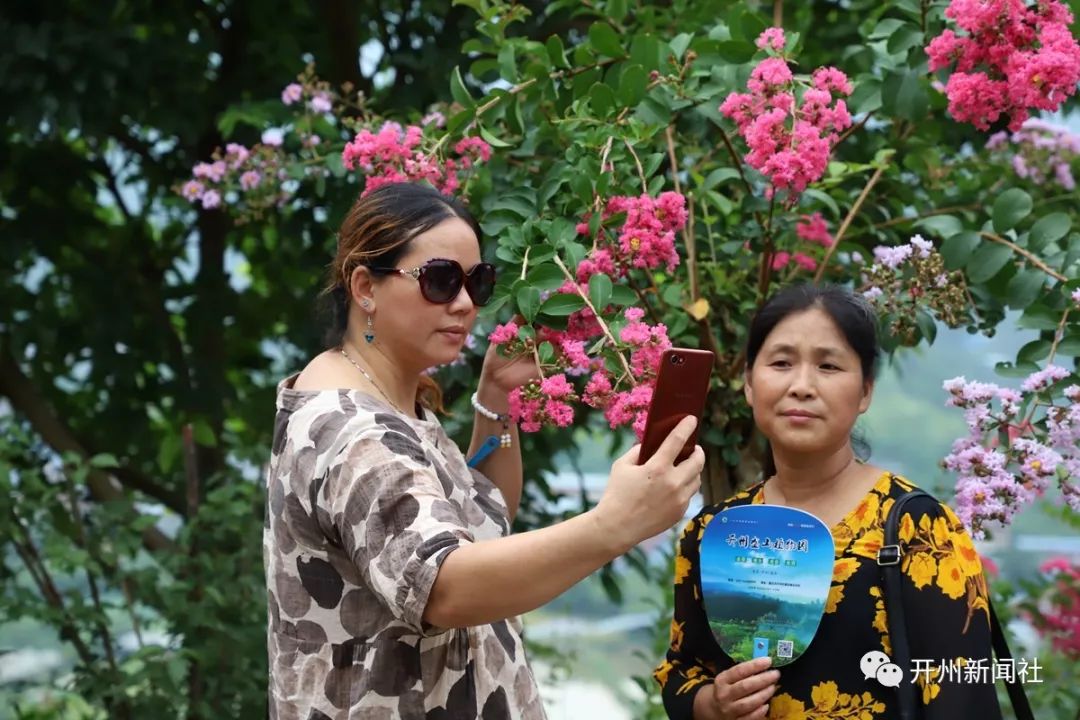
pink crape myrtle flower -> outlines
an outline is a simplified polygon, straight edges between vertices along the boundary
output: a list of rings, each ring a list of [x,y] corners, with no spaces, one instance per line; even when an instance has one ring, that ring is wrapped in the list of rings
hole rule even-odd
[[[1032,111],[1058,109],[1067,97],[1075,93],[1080,77],[1080,48],[1068,27],[1074,18],[1060,0],[1042,0],[1030,5],[1020,0],[952,0],[944,13],[964,34],[946,29],[926,46],[931,72],[954,67],[944,87],[949,103],[949,113],[958,121],[972,123],[977,129],[986,130],[1001,118],[1007,118],[1012,132],[1019,130]]]
[[[776,191],[787,191],[790,206],[809,184],[821,178],[827,167],[829,157],[842,132],[851,126],[851,117],[844,100],[837,96],[848,96],[854,89],[845,74],[834,67],[817,68],[811,76],[811,85],[803,94],[800,102],[795,95],[795,79],[784,57],[768,57],[754,67],[747,84],[748,93],[730,93],[720,106],[720,112],[734,121],[749,150],[745,161],[769,179],[766,195],[771,198]],[[778,50],[783,48],[783,32],[778,28],[769,28],[758,37],[757,45]]]

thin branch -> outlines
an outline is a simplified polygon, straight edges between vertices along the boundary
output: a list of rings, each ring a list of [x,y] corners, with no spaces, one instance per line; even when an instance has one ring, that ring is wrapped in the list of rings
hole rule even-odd
[[[114,198],[115,202],[128,224],[135,222],[134,215],[127,206],[121,193],[116,175],[113,171],[107,160],[103,158],[100,163],[105,177],[107,187]]]
[[[910,222],[916,222],[920,220],[939,215],[947,214],[958,211],[977,210],[981,208],[981,205],[969,204],[946,207],[926,212],[918,215],[894,218],[871,226],[874,229],[880,229]]]
[[[70,429],[55,413],[44,398],[38,394],[34,385],[7,350],[0,336],[0,396],[6,397],[16,411],[23,415],[46,443],[59,453],[72,452],[86,460],[87,454]],[[95,498],[102,501],[120,500],[124,498],[124,493],[115,483],[114,479],[100,470],[92,469],[87,473],[87,485]],[[152,526],[145,529],[142,536],[145,548],[153,551],[174,550],[176,544],[156,527]]]
[[[495,106],[505,98],[513,97],[537,82],[537,78],[533,77],[510,88],[505,95],[500,95],[495,97],[478,107],[474,117],[478,117]],[[588,70],[603,67],[618,61],[626,60],[624,58],[607,58],[596,63],[567,70],[553,72],[547,76],[551,79],[557,79],[570,78]]]
[[[873,174],[863,189],[839,228],[832,244],[828,249],[814,276],[814,283],[820,282],[827,266],[845,234],[869,193],[885,171],[887,165],[881,165]]]
[[[774,0],[773,5],[773,26],[778,27],[782,27],[783,21],[783,0]]]
[[[623,141],[634,160],[640,180],[642,184],[642,193],[648,193],[648,186],[642,164],[631,143],[624,138]]]
[[[538,348],[535,342],[531,342],[531,348],[534,359],[541,382],[545,379],[544,373],[543,372],[541,359],[538,352]]]
[[[79,635],[78,630],[71,619],[55,583],[44,564],[28,530],[12,509],[10,515],[23,540],[15,539],[15,549],[30,572],[40,592],[48,605],[58,611],[61,617],[61,638],[70,641],[73,645],[81,661],[89,667],[93,665],[95,660],[93,653]]]
[[[1061,282],[1067,282],[1068,278],[1049,267],[1046,263],[1029,251],[1004,238],[989,232],[984,231],[980,231],[979,235],[994,242],[1007,246],[1017,253],[1024,257],[1035,266],[1051,277]]]
[[[1063,313],[1061,319],[1056,328],[1047,363],[1049,364],[1053,362],[1060,343],[1064,337],[1066,324],[1072,308],[1067,308]]]
[[[106,622],[106,616],[96,578],[88,562],[84,568],[92,601],[98,616],[93,620],[110,668],[115,675],[119,673],[113,648],[113,641]],[[64,484],[66,488],[70,505],[70,512],[74,520],[76,541],[99,566],[107,571],[107,565],[101,559],[89,540],[79,504],[78,493],[69,471],[64,471]]]
[[[687,228],[684,233],[687,255],[687,263],[690,286],[691,303],[695,302],[698,298],[699,287],[697,273],[696,248],[694,203],[692,194],[689,195],[687,202],[689,209]]]
[[[681,194],[679,175],[679,169],[675,149],[672,125],[668,125],[665,129],[667,147],[675,189],[677,193]]]
[[[587,294],[583,292],[579,284],[558,255],[554,255],[554,261],[574,287],[578,294],[592,311],[605,336],[611,344],[613,349],[616,353],[630,383],[636,387],[637,382],[623,354],[618,348],[618,344],[606,322],[602,318],[600,313],[592,303]]]
[[[739,156],[727,134],[722,127],[718,127],[722,139],[732,159],[734,165],[739,174],[742,181],[748,194],[753,195],[753,190],[744,172],[742,159]]]
[[[850,127],[839,136],[836,145],[841,143],[850,136],[862,129],[873,115],[873,111],[866,113],[862,120]]]

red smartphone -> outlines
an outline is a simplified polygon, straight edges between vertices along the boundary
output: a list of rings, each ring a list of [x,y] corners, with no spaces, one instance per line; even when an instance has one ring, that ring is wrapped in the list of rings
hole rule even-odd
[[[698,432],[709,388],[715,357],[713,351],[687,348],[672,348],[665,351],[661,357],[656,385],[648,413],[637,464],[644,464],[659,448],[672,429],[687,415],[694,415],[700,423],[675,459],[677,464],[691,455],[697,442]]]

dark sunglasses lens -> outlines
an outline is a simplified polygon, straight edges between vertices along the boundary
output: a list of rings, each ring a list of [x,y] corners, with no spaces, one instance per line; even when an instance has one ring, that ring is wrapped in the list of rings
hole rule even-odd
[[[471,270],[466,281],[466,287],[474,304],[478,306],[486,305],[492,297],[496,282],[496,274],[495,267],[488,263],[480,263]]]
[[[452,301],[460,291],[463,281],[463,272],[459,265],[450,261],[442,260],[433,260],[423,267],[419,280],[422,293],[427,300],[436,303],[447,303]]]

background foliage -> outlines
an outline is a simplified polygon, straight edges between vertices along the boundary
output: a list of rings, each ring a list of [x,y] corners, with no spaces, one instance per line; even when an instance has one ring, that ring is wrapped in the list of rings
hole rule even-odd
[[[360,189],[356,175],[339,172],[321,181],[299,170],[282,209],[238,226],[225,210],[194,207],[175,192],[194,166],[229,141],[255,146],[266,126],[287,126],[296,117],[277,97],[309,61],[331,85],[364,93],[352,120],[418,122],[432,107],[445,113],[449,137],[480,134],[497,152],[466,187],[506,277],[487,327],[516,309],[550,327],[561,321],[533,299],[561,284],[554,257],[574,268],[590,249],[573,230],[602,197],[678,190],[687,197],[691,220],[678,242],[684,262],[675,273],[634,273],[606,315],[617,331],[621,306],[639,304],[677,343],[713,347],[721,355],[705,438],[711,449],[706,497],[717,499],[758,472],[761,447],[741,402],[741,351],[747,317],[774,284],[813,276],[795,264],[773,270],[775,252],[807,250],[795,231],[800,216],[820,212],[837,244],[813,250],[823,276],[863,284],[856,252],[869,259],[877,245],[902,245],[917,231],[933,242],[947,268],[962,272],[968,300],[960,324],[989,333],[1012,312],[1043,336],[1001,367],[1006,376],[1026,376],[1052,355],[1073,370],[1080,343],[1080,312],[1068,314],[1080,258],[1075,192],[1016,175],[1009,156],[983,152],[986,135],[952,120],[927,68],[924,45],[944,27],[944,4],[903,0],[894,3],[608,2],[499,3],[357,2],[119,3],[105,11],[89,4],[8,4],[0,13],[7,48],[0,58],[0,97],[9,110],[0,146],[0,395],[8,402],[0,438],[0,482],[9,501],[0,516],[1,617],[35,619],[54,629],[76,655],[75,672],[19,704],[28,717],[133,717],[165,708],[176,717],[260,717],[265,708],[260,471],[269,441],[274,384],[321,348],[315,302],[338,220]],[[801,73],[829,64],[844,70],[856,87],[848,102],[857,124],[838,146],[824,176],[790,208],[765,198],[763,179],[741,163],[745,148],[717,107],[730,92],[742,90],[760,54],[753,44],[762,29],[778,20],[790,33]],[[529,491],[520,529],[553,519],[545,474],[558,450],[575,455],[571,434],[566,430],[526,436]],[[446,425],[458,439],[468,436],[463,405],[480,359],[440,371],[456,411]],[[890,348],[934,339],[933,309],[907,301],[887,311],[911,322],[889,340]],[[351,136],[344,123],[331,125],[323,142],[338,150]]]

